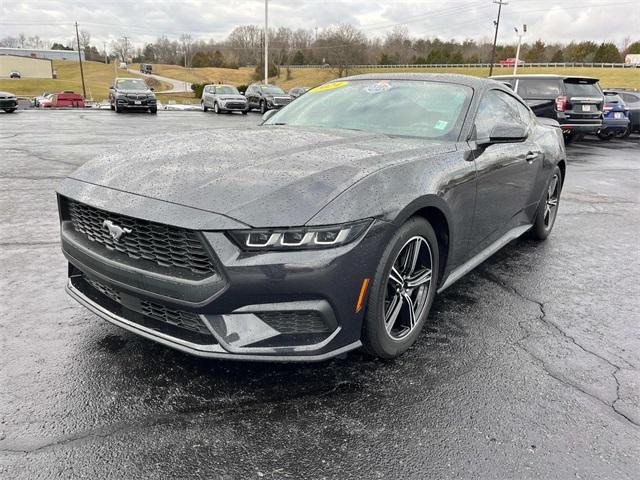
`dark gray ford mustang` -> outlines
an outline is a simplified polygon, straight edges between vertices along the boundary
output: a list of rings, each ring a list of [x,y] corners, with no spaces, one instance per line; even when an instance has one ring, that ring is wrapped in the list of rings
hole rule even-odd
[[[553,228],[566,167],[563,135],[555,122],[536,118],[521,99],[499,82],[456,75],[386,74],[348,77],[316,87],[277,113],[269,112],[262,126],[241,130],[224,129],[145,140],[128,149],[88,162],[60,185],[58,193],[63,251],[69,262],[68,293],[87,308],[116,325],[179,350],[206,357],[290,361],[321,360],[361,347],[383,358],[397,357],[414,343],[427,319],[434,296],[510,241],[526,233],[543,241]]]

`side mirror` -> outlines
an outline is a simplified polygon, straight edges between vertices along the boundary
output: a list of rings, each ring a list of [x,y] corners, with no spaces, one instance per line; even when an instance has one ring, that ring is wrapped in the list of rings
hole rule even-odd
[[[508,143],[515,143],[524,141],[527,138],[526,127],[522,125],[507,123],[497,123],[490,132],[489,140],[481,141],[478,143],[485,144]]]
[[[150,87],[151,92],[152,91],[155,91],[155,88],[154,87]]]
[[[112,85],[108,88],[112,89],[115,89],[114,85]]]
[[[277,113],[277,110],[269,110],[262,115],[262,119],[263,123],[267,121],[270,118],[276,113]]]

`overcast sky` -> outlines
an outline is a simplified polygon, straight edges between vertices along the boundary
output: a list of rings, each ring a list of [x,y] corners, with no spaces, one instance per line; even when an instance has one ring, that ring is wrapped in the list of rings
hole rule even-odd
[[[138,46],[163,34],[175,40],[183,33],[191,33],[193,38],[222,40],[236,25],[261,24],[264,18],[264,0],[0,0],[0,37],[24,32],[28,36],[38,35],[47,40],[68,41],[74,33],[72,23],[77,20],[81,28],[90,32],[96,46],[101,47],[102,43],[126,34]],[[270,0],[270,27],[315,28],[322,29],[342,23],[350,23],[359,27],[369,36],[382,36],[397,24],[406,25],[411,35],[427,38],[438,37],[445,39],[492,39],[493,23],[498,7],[489,0]],[[515,42],[514,26],[527,23],[529,32],[526,38],[530,41],[540,38],[546,42],[575,40],[612,41],[620,45],[627,36],[640,41],[640,2],[626,0],[508,0],[501,19],[499,43]]]

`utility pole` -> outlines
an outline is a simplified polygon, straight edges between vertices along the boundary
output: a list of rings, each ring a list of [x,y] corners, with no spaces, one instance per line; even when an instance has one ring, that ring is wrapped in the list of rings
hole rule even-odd
[[[315,30],[315,42],[317,42],[318,36],[318,28],[316,25]]]
[[[491,76],[493,72],[493,69],[495,58],[497,39],[499,26],[501,13],[501,7],[504,5],[508,5],[508,3],[502,0],[493,0],[493,3],[499,5],[497,20],[494,22],[495,28],[495,32],[491,58],[489,76]]]
[[[78,50],[79,62],[81,77],[83,92],[83,98],[87,99],[86,98],[86,90],[83,69],[81,50],[80,41],[79,39],[78,24],[76,20],[75,25],[76,33]]]
[[[108,62],[107,49],[106,51],[107,46],[106,42],[107,41],[103,42],[104,49],[105,63],[106,64],[108,64]]]
[[[265,0],[265,17],[264,48],[264,83],[268,85],[268,72],[269,72],[268,53],[268,0]]]
[[[522,39],[527,30],[527,26],[525,23],[522,27],[522,32],[519,31],[517,27],[514,27],[516,34],[517,32],[518,38],[518,42],[515,61],[513,73],[513,75],[516,75],[518,65]]]

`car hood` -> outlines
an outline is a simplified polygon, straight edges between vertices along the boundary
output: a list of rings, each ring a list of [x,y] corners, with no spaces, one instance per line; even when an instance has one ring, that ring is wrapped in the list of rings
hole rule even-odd
[[[304,225],[321,209],[342,192],[363,178],[390,165],[455,149],[455,144],[435,142],[421,139],[391,137],[346,130],[304,129],[280,126],[265,126],[242,130],[216,129],[200,132],[149,138],[123,147],[116,153],[109,153],[84,165],[70,176],[74,179],[130,193],[221,214],[255,227]]]

